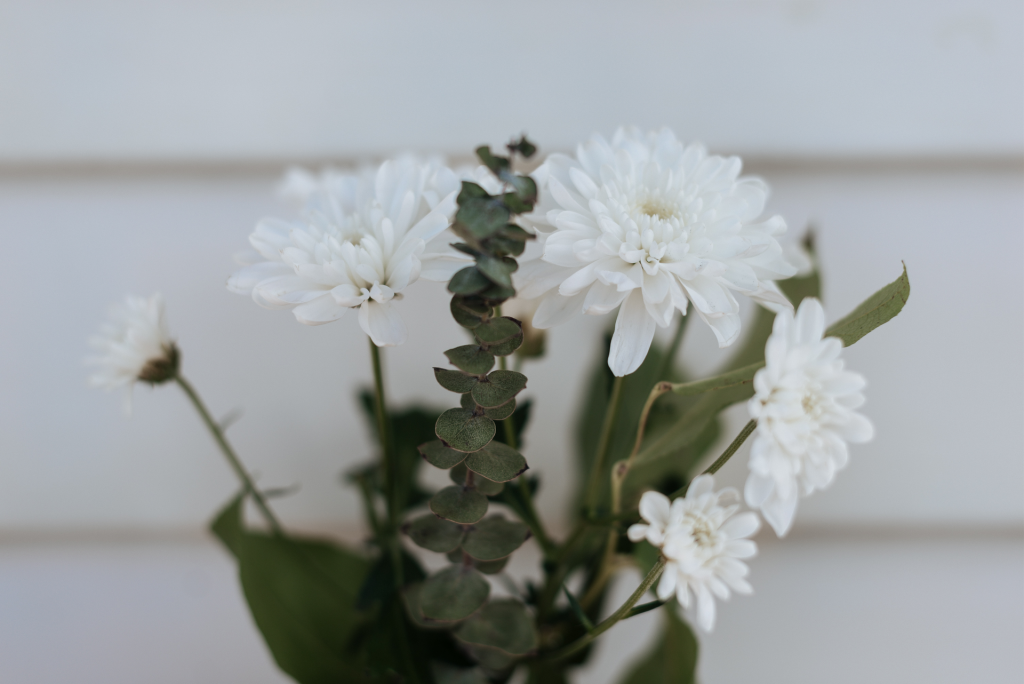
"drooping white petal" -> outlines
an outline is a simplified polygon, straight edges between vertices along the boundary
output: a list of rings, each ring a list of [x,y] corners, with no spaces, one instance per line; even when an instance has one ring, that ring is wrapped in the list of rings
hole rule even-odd
[[[642,291],[634,290],[621,305],[610,347],[608,363],[614,375],[618,377],[630,374],[640,366],[646,356],[654,337],[656,322],[649,314],[644,303]]]
[[[364,331],[378,347],[394,346],[404,343],[406,336],[406,327],[391,302],[382,303],[368,299],[359,308],[359,319],[360,325]]]
[[[292,311],[296,319],[301,323],[308,325],[319,325],[337,320],[347,312],[348,308],[338,305],[330,293],[326,291],[322,296],[294,307]]]

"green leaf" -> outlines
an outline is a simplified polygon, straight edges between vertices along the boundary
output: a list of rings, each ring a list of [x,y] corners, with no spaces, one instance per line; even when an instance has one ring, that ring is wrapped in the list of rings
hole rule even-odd
[[[436,380],[441,386],[447,390],[461,394],[469,393],[479,380],[476,376],[468,375],[460,371],[456,371],[435,367],[434,370]]]
[[[455,217],[456,221],[467,229],[475,236],[479,238],[486,238],[498,232],[509,222],[510,212],[500,198],[470,198],[461,203]]]
[[[871,296],[848,315],[828,328],[824,336],[839,337],[845,346],[850,346],[870,332],[893,318],[902,310],[910,295],[910,284],[905,265],[902,275],[894,281]]]
[[[421,610],[424,617],[436,620],[450,622],[462,620],[470,616],[484,605],[490,593],[490,584],[480,573],[470,566],[460,564],[450,566],[424,580],[419,596]]]
[[[488,288],[479,293],[480,296],[498,303],[514,296],[515,292],[514,288],[504,286],[504,285],[493,284]]]
[[[529,158],[533,156],[537,150],[536,146],[524,136],[519,137],[521,138],[510,143],[507,146],[511,154],[512,153],[519,153],[525,158]]]
[[[471,391],[473,398],[477,404],[485,408],[495,408],[507,403],[526,387],[527,377],[519,372],[504,370],[495,370],[477,383],[475,377],[473,383],[467,391]]]
[[[441,440],[435,440],[422,444],[419,448],[419,452],[426,461],[437,468],[444,469],[448,469],[462,463],[466,457],[466,452],[459,451],[446,446]]]
[[[500,406],[491,408],[485,408],[484,415],[493,420],[498,421],[503,420],[514,413],[516,406],[516,400],[514,399]],[[472,394],[464,396],[469,396],[472,400]]]
[[[450,306],[450,311],[455,321],[461,326],[469,329],[473,329],[478,326],[483,320],[483,318],[461,306],[458,303],[460,296],[456,295],[451,299]]]
[[[590,632],[594,629],[594,625],[584,611],[576,598],[570,591],[567,586],[563,583],[562,588],[565,595],[569,603],[570,607],[577,619],[586,631]]]
[[[526,204],[533,205],[536,201],[538,195],[536,183],[528,176],[517,175],[511,176],[502,177],[507,182],[511,184],[519,198]]]
[[[492,442],[483,448],[468,455],[464,463],[468,469],[494,482],[507,482],[518,476],[528,468],[525,458],[516,450],[501,442]]]
[[[457,306],[479,317],[487,317],[491,315],[492,311],[492,307],[485,301],[479,297],[471,296],[463,296],[457,295],[452,298],[452,302]]]
[[[454,636],[461,642],[470,646],[493,649],[510,656],[523,656],[537,650],[537,637],[532,616],[524,604],[514,599],[499,599],[489,603],[459,627]]]
[[[463,550],[473,558],[482,561],[493,561],[502,559],[510,555],[523,544],[530,536],[529,528],[522,523],[510,521],[499,515],[494,515],[486,518],[467,529],[462,544]]]
[[[512,288],[513,286],[511,274],[517,270],[518,266],[517,262],[513,259],[508,257],[498,258],[486,255],[477,258],[476,265],[477,270],[484,275],[492,282],[503,287]]]
[[[661,634],[661,638],[656,647],[634,667],[624,680],[622,684],[694,684],[695,676],[698,652],[698,644],[692,632],[686,624],[676,616],[673,610],[662,610],[665,626]]]
[[[524,335],[521,330],[518,334],[506,340],[496,344],[488,345],[488,351],[495,356],[507,356],[513,354],[522,346],[524,339]]]
[[[524,432],[528,423],[533,403],[531,399],[524,399],[519,403],[511,417],[516,440],[516,444],[521,448],[524,444]],[[508,443],[508,438],[504,429],[496,432],[495,440],[504,443]]]
[[[491,197],[484,188],[478,184],[470,181],[462,181],[461,189],[456,201],[459,204],[471,199],[477,199]]]
[[[515,319],[509,317],[491,318],[473,331],[479,341],[486,344],[496,344],[506,340],[522,333],[521,324]]]
[[[485,145],[476,148],[475,152],[483,165],[487,167],[493,174],[498,175],[510,168],[510,160],[502,156],[494,155],[489,146]]]
[[[447,553],[459,547],[462,541],[465,531],[463,527],[454,523],[437,518],[435,515],[429,514],[419,517],[403,526],[403,530],[416,545],[437,553]]]
[[[439,491],[430,499],[429,508],[436,515],[447,520],[461,524],[473,524],[481,520],[486,513],[488,506],[487,497],[473,489],[468,489],[462,486],[450,486]]]
[[[242,588],[254,620],[279,667],[301,684],[316,684],[341,681],[363,681],[359,656],[348,649],[364,618],[355,610],[356,595],[370,566],[364,558],[326,541],[269,535],[245,529],[241,517],[243,495],[239,495],[222,510],[211,525],[212,530],[237,559]]]
[[[435,665],[434,674],[435,681],[439,684],[489,684],[488,678],[478,669],[455,668],[447,665]]]
[[[503,558],[493,561],[481,561],[468,557],[473,566],[483,574],[492,575],[498,574],[503,571],[510,557]],[[453,563],[461,563],[466,561],[467,557],[463,557],[463,553],[461,549],[447,553],[448,560]]]
[[[475,266],[467,266],[454,274],[448,284],[448,289],[451,293],[466,295],[474,295],[491,286],[491,281],[478,271]]]
[[[474,473],[473,483],[472,487],[485,496],[496,496],[501,493],[504,487],[504,483],[491,481],[484,477]],[[461,485],[465,484],[468,469],[466,467],[464,462],[449,470],[449,477],[452,482]]]
[[[473,411],[462,408],[454,408],[446,411],[439,416],[435,428],[436,435],[455,450],[466,452],[474,452],[484,447],[493,439],[496,429],[494,421],[482,415],[474,415]]]
[[[485,374],[493,368],[495,360],[492,354],[476,345],[465,345],[444,351],[445,355],[453,365],[468,373],[480,375]]]

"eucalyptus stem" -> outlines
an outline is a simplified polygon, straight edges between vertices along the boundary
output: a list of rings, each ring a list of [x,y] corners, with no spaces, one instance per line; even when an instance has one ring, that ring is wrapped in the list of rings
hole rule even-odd
[[[611,435],[620,401],[624,376],[615,377],[606,410],[602,430],[589,478],[585,501],[587,512],[593,514],[600,491],[601,482],[610,445]]]
[[[568,657],[590,644],[598,637],[624,618],[629,617],[633,607],[644,595],[659,577],[666,563],[666,559],[662,556],[630,597],[610,616],[585,635],[577,640],[542,657],[546,661],[557,661]]]
[[[213,418],[192,385],[181,374],[176,374],[174,379],[187,395],[198,412],[234,471],[242,483],[246,491],[250,495],[273,532],[278,535],[284,535],[283,530],[278,520],[269,507],[263,495],[258,490],[233,449],[227,440],[221,427]]]

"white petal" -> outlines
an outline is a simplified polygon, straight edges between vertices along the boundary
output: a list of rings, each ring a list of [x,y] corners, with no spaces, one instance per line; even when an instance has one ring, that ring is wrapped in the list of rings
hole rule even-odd
[[[649,525],[639,523],[630,526],[627,531],[627,536],[632,542],[636,543],[641,541],[646,537]]]
[[[277,261],[263,261],[240,269],[229,278],[227,284],[229,291],[240,294],[251,294],[255,286],[261,281],[276,277],[293,274],[294,270],[284,263]]]
[[[801,302],[795,318],[795,325],[797,333],[797,341],[806,344],[817,342],[821,340],[825,329],[825,318],[823,309],[819,300],[809,297]]]
[[[609,366],[615,376],[620,377],[630,374],[640,366],[648,353],[655,333],[656,323],[647,311],[641,290],[633,290],[630,295],[622,304],[616,322],[608,359]]]
[[[697,616],[699,626],[705,632],[712,632],[716,617],[716,608],[714,599],[706,586],[700,585],[696,590]]]
[[[702,474],[694,478],[687,490],[686,495],[686,499],[695,499],[705,494],[712,492],[714,488],[714,476],[707,474]]]
[[[539,329],[545,329],[564,322],[568,320],[573,316],[581,313],[586,294],[582,292],[571,297],[565,297],[552,291],[542,299],[534,316],[533,325]]]
[[[340,319],[349,309],[338,305],[331,294],[327,292],[323,296],[295,307],[293,313],[298,321],[307,325],[318,325],[331,322]]]
[[[739,539],[749,537],[755,533],[760,527],[760,522],[756,514],[748,511],[740,514],[730,519],[720,528],[720,532],[732,539]]]
[[[746,482],[744,490],[745,500],[748,506],[755,508],[759,508],[764,503],[774,490],[774,481],[769,477],[755,473],[750,473]]]
[[[677,578],[678,573],[673,564],[669,564],[664,570],[658,585],[656,593],[660,601],[666,601],[676,592]]]
[[[738,338],[741,327],[741,320],[739,314],[728,314],[713,318],[706,315],[700,309],[695,306],[694,309],[702,320],[709,325],[716,337],[720,348],[724,348],[734,343]]]
[[[639,510],[641,517],[650,523],[664,528],[669,524],[670,508],[670,502],[667,496],[656,491],[648,491],[642,495],[639,505]]]
[[[391,302],[382,303],[367,299],[360,307],[359,314],[360,325],[376,346],[381,347],[398,345],[404,343],[406,336],[406,327]]]
[[[766,521],[772,526],[778,537],[784,537],[788,532],[792,524],[797,506],[799,494],[797,488],[793,487],[787,497],[781,498],[777,490],[764,504],[761,508],[762,513]]]

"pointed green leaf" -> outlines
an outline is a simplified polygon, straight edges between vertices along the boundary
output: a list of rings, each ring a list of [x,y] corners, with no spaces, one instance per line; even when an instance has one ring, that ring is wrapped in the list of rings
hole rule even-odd
[[[436,440],[420,445],[419,451],[423,458],[429,463],[440,469],[448,469],[462,463],[465,459],[467,454],[449,447],[439,440]]]
[[[575,596],[571,593],[567,586],[563,583],[562,588],[565,595],[570,605],[570,607],[577,619],[587,632],[591,632],[594,628],[593,624],[582,608]]]
[[[483,561],[495,561],[509,556],[529,538],[530,532],[525,524],[507,520],[503,516],[497,515],[488,517],[467,529],[462,544],[463,551],[475,559]]]
[[[487,375],[485,379],[473,383],[467,391],[471,391],[476,404],[486,408],[493,408],[504,405],[511,400],[526,387],[527,379],[525,375],[514,371],[502,370],[496,370]]]
[[[456,638],[467,645],[494,649],[511,656],[523,656],[535,651],[537,647],[537,638],[532,617],[525,605],[514,599],[500,599],[491,602],[460,626],[455,634]]]
[[[698,652],[698,644],[692,632],[686,624],[676,616],[674,610],[663,610],[665,625],[659,642],[652,652],[633,668],[624,680],[622,684],[693,684],[696,680],[695,675]]]
[[[424,617],[436,620],[451,622],[465,619],[483,606],[490,594],[490,585],[484,577],[471,566],[459,564],[450,566],[424,580],[419,597],[421,610]]]
[[[445,488],[438,492],[430,499],[429,508],[436,515],[449,521],[461,524],[474,524],[483,518],[488,508],[488,502],[486,497],[475,490],[456,485]]]
[[[491,345],[502,342],[522,333],[521,325],[517,320],[509,317],[491,318],[475,329],[474,333],[480,342]]]
[[[871,296],[847,316],[826,329],[825,336],[838,337],[843,341],[844,346],[850,346],[870,332],[893,318],[902,310],[910,295],[910,284],[905,265],[902,275],[894,281]]]
[[[516,406],[516,400],[514,399],[500,406],[491,408],[485,408],[484,415],[496,421],[503,420],[514,413]],[[472,394],[462,395],[467,396],[472,400]],[[474,405],[477,402],[473,401]]]
[[[435,428],[436,435],[454,449],[459,451],[468,452],[476,451],[487,445],[493,439],[496,430],[494,421],[482,415],[475,415],[473,411],[462,408],[454,408],[446,411],[439,416]]]
[[[528,466],[524,457],[516,450],[501,442],[493,441],[483,448],[468,455],[464,463],[469,470],[495,482],[508,482],[527,470]]]
[[[439,518],[431,514],[419,517],[403,526],[403,530],[416,545],[437,553],[447,553],[459,547],[463,538],[465,530],[462,526]]]
[[[453,365],[468,373],[482,375],[490,371],[495,362],[492,354],[476,345],[465,345],[444,351],[445,355]]]
[[[469,393],[479,380],[476,376],[468,375],[460,371],[456,371],[434,367],[435,377],[439,384],[447,390],[461,394]]]

